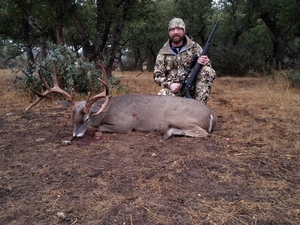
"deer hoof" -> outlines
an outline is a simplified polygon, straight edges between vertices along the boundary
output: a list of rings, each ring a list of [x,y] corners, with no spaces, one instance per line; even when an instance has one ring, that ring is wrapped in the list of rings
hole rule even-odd
[[[163,139],[164,141],[170,138],[172,136],[167,133],[165,133]]]

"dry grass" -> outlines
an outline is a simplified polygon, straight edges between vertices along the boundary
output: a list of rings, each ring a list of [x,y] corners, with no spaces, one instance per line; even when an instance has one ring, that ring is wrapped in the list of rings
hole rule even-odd
[[[278,77],[274,78],[235,78],[234,81],[230,78],[219,78],[215,84],[212,96],[212,108],[220,106],[220,102],[222,102],[222,111],[226,117],[225,120],[232,120],[223,127],[231,132],[227,136],[234,139],[239,142],[254,143],[262,146],[274,148],[278,148],[278,144],[284,144],[289,145],[289,140],[294,137],[295,141],[294,144],[298,147],[299,143],[296,139],[295,135],[300,133],[298,114],[300,107],[300,101],[299,90],[289,89],[286,81]],[[270,133],[274,129],[280,129],[281,137],[273,137]],[[213,99],[218,96],[222,96],[217,99]]]
[[[1,143],[0,147],[6,150],[0,157],[5,166],[0,173],[0,193],[3,197],[1,204],[13,207],[0,211],[6,214],[6,224],[18,224],[18,219],[36,224],[46,221],[52,224],[211,224],[284,224],[293,225],[300,224],[300,169],[300,120],[299,116],[300,104],[300,90],[291,89],[281,73],[275,74],[271,77],[256,78],[250,77],[242,78],[222,77],[215,80],[208,106],[214,110],[218,117],[217,130],[207,139],[175,138],[166,142],[159,141],[155,133],[147,134],[134,133],[126,135],[113,134],[98,142],[84,143],[63,148],[55,142],[57,136],[43,144],[36,144],[36,129],[51,137],[48,125],[58,133],[67,131],[56,131],[65,127],[64,113],[56,107],[54,99],[43,101],[35,107],[34,116],[24,115],[14,108],[24,109],[30,100],[28,96],[15,94],[11,87],[10,71],[2,71],[1,80],[1,123],[10,123],[19,134],[23,132],[27,159],[23,161],[24,151],[11,142]],[[127,72],[114,72],[115,76],[120,77],[124,87],[122,91],[115,89],[110,91],[114,95],[130,92],[156,94],[160,88],[154,83],[151,73]],[[34,209],[27,220],[22,217],[22,212],[27,212],[24,206],[30,206]],[[57,212],[64,212],[67,216],[67,220],[57,216]],[[47,184],[47,188],[38,189],[39,183]],[[23,190],[23,194],[14,194],[18,188]],[[2,131],[2,135],[9,136],[8,132]],[[40,192],[33,192],[35,186]],[[21,127],[20,121],[26,123]],[[6,192],[13,193],[7,197]]]
[[[116,90],[112,90],[112,95],[123,94],[127,92],[133,93],[137,93],[142,94],[142,93],[147,94],[156,94],[159,90],[159,86],[155,84],[153,78],[153,74],[148,72],[141,72],[135,71],[133,72],[113,72],[113,76],[121,80],[122,85],[124,86],[124,91],[123,89],[120,93]]]

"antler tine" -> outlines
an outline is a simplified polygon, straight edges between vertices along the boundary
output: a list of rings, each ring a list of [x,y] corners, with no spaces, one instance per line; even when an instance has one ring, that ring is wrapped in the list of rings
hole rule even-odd
[[[99,78],[97,79],[104,85],[105,89],[104,91],[92,97],[90,97],[90,93],[89,92],[86,100],[86,104],[84,108],[83,109],[84,113],[88,113],[90,108],[94,102],[98,100],[98,99],[105,98],[105,102],[100,106],[102,107],[98,110],[99,111],[93,114],[96,115],[97,115],[104,111],[104,110],[107,106],[109,103],[110,95],[109,97],[108,79],[106,72],[102,64],[99,64],[100,68],[102,71],[103,76],[104,80],[103,80]]]
[[[70,102],[73,107],[75,105],[74,96],[74,91],[72,88],[71,94],[68,93],[60,88],[59,88],[57,80],[57,72],[56,63],[57,62],[53,61],[54,65],[53,72],[53,78],[52,76],[53,84],[53,88],[50,87],[47,82],[45,78],[44,78],[40,69],[38,71],[39,76],[46,89],[45,92],[41,93],[38,92],[32,89],[30,90],[33,92],[38,96],[36,100],[29,105],[25,110],[27,111],[28,110],[37,104],[45,97],[49,94],[52,93],[58,93],[63,95],[66,99],[66,100]]]
[[[108,84],[108,77],[106,71],[104,67],[100,62],[99,64],[100,68],[103,74],[103,78],[105,83]],[[107,91],[107,96],[109,94]],[[105,85],[102,81],[101,82]],[[108,92],[108,87],[107,90]]]
[[[99,78],[97,79],[104,85],[105,89],[102,93],[99,94],[99,98],[102,94],[103,97],[103,94],[105,98],[105,102],[103,103],[98,111],[99,112],[94,113],[94,115],[98,115],[105,110],[105,109],[109,103],[109,101],[111,96],[109,96],[109,93],[108,84],[104,82],[104,81]],[[97,96],[96,94],[95,98]]]

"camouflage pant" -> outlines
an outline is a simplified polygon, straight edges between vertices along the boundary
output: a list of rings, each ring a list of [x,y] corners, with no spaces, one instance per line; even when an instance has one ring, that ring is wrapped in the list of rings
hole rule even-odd
[[[196,100],[204,103],[205,104],[208,102],[210,93],[211,93],[212,84],[215,78],[216,74],[214,70],[210,67],[205,66],[207,67],[203,67],[196,79],[196,85],[192,88],[191,93],[192,97]],[[185,96],[185,91],[180,92],[175,94],[170,89],[164,88],[158,92],[158,95],[164,95],[181,96],[181,97]]]

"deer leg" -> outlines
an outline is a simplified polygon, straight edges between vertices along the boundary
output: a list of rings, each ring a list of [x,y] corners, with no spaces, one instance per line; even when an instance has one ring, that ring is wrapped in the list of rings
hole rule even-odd
[[[195,137],[206,137],[208,134],[208,132],[202,128],[200,127],[195,128],[197,129],[191,130],[186,130],[178,128],[172,127],[170,127],[166,132],[163,139],[166,140],[170,138],[171,136],[176,135],[184,136]]]

